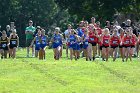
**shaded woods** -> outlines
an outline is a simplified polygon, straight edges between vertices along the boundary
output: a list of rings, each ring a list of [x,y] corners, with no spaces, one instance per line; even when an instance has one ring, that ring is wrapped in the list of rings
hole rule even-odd
[[[21,46],[25,46],[25,28],[28,24],[28,20],[30,20],[30,19],[34,21],[34,26],[38,26],[39,25],[45,28],[46,30],[46,32],[53,31],[53,29],[56,25],[57,26],[61,27],[62,30],[65,29],[67,24],[72,22],[75,24],[80,20],[84,19],[89,20],[90,17],[91,19],[91,16],[95,16],[99,21],[109,20],[113,20],[114,18],[114,14],[120,14],[118,13],[125,14],[130,14],[132,15],[134,19],[138,19],[139,21],[140,12],[138,12],[140,9],[140,1],[138,0],[116,0],[118,1],[110,0],[0,0],[1,4],[0,5],[0,20],[1,30],[5,29],[6,25],[10,24],[10,22],[14,20],[17,31],[17,32],[20,38],[20,44]]]

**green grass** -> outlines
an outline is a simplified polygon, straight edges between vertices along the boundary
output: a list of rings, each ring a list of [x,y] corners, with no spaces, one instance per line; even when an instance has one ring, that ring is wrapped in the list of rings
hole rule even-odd
[[[109,62],[103,62],[98,59],[94,62],[86,62],[84,58],[79,59],[81,60],[75,61],[71,61],[66,59],[64,54],[63,58],[58,61],[54,61],[53,56],[53,51],[51,50],[46,50],[46,60],[44,61],[40,61],[36,58],[25,58],[26,54],[26,50],[19,50],[17,54],[17,59],[7,59],[1,60],[0,58],[0,93],[140,93],[140,59],[135,58],[132,62],[126,62],[122,63],[120,58],[116,60],[118,61],[114,62],[111,62],[112,59],[109,59]]]

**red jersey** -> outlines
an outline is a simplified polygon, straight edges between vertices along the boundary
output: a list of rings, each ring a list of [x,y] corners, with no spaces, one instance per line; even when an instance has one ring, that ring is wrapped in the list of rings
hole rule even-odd
[[[110,39],[110,45],[113,46],[119,46],[120,42],[120,40],[119,36],[112,36]]]
[[[89,38],[88,42],[93,43],[97,43],[98,42],[98,38],[97,37],[93,32],[89,32]]]
[[[131,37],[126,35],[125,37],[124,35],[124,38],[122,42],[124,46],[130,46],[130,41]]]
[[[99,26],[98,28],[96,28],[98,35],[101,35],[102,34],[102,30]]]
[[[131,45],[135,46],[136,44],[136,36],[134,34],[132,35],[130,41],[131,39]]]
[[[108,36],[104,35],[102,39],[104,40],[102,42],[103,46],[109,46],[109,43],[110,35],[106,35]]]

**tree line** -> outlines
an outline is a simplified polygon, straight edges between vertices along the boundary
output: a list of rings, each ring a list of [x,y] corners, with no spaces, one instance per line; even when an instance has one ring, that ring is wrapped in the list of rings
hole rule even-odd
[[[140,0],[116,0],[118,1],[110,0],[0,0],[1,4],[0,5],[0,24],[3,30],[4,28],[5,30],[5,26],[9,24],[12,21],[14,21],[16,26],[17,31],[20,38],[21,43],[24,47],[25,42],[24,38],[25,38],[24,32],[29,20],[33,20],[34,21],[34,25],[37,26],[39,25],[43,27],[48,31],[53,30],[53,27],[57,26],[61,27],[64,32],[64,28],[65,30],[68,23],[74,24],[72,23],[76,23],[81,20],[89,20],[92,16],[96,17],[98,21],[113,20],[114,18],[114,14],[119,13],[128,14],[132,14],[134,17],[135,18],[139,20],[140,18]]]

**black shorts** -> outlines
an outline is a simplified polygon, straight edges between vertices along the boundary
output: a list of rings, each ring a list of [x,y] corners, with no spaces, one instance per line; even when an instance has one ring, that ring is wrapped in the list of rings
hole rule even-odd
[[[5,50],[3,51],[8,51],[8,46],[4,47],[5,48],[1,47],[1,49]]]
[[[123,48],[125,46],[121,45],[120,44],[119,48]]]
[[[135,45],[132,45],[129,47],[134,48],[135,48]]]
[[[124,46],[124,48],[130,48],[132,46]]]
[[[80,49],[84,48],[83,47],[83,44],[80,44]]]
[[[111,48],[116,49],[114,48],[118,48],[118,46],[111,46]]]
[[[89,42],[91,44],[93,45],[91,46],[96,46],[98,44],[95,42],[91,42],[93,43]]]
[[[15,47],[17,47],[17,45],[10,45],[9,48],[12,49]]]
[[[102,50],[102,46],[100,46],[100,50]]]
[[[110,46],[104,46],[103,44],[102,48],[108,48]]]

